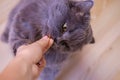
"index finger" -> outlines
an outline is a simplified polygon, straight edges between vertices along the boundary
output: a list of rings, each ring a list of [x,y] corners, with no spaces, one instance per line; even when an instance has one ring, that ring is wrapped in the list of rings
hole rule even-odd
[[[53,40],[46,36],[41,39],[29,45],[20,47],[18,50],[18,53],[16,54],[20,53],[18,54],[23,54],[21,55],[25,57],[26,58],[28,58],[26,59],[30,62],[36,63],[39,62],[43,55],[50,47],[53,43]]]

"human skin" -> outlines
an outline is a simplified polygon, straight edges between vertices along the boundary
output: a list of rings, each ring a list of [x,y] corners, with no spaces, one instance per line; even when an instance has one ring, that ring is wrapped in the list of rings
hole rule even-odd
[[[36,80],[40,73],[43,69],[44,68],[46,63],[44,58],[43,55],[50,47],[52,45],[53,41],[53,40],[46,36],[41,39],[29,45],[25,45],[18,48],[16,57],[10,62],[0,75],[0,80]],[[41,64],[38,64],[39,63]]]

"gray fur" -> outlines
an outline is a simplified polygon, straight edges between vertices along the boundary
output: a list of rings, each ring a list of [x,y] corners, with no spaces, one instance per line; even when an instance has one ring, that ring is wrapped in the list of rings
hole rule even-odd
[[[46,67],[43,71],[40,77],[43,79],[41,80],[55,80],[56,77],[61,70],[62,65],[63,67],[64,60],[65,62],[68,56],[69,56],[75,51],[82,48],[85,44],[92,43],[94,43],[94,40],[92,31],[90,23],[90,9],[91,9],[93,5],[93,1],[77,1],[59,0],[21,0],[19,4],[14,8],[10,14],[10,15],[6,29],[3,34],[2,36],[2,40],[9,43],[12,48],[14,53],[16,54],[17,48],[22,45],[32,43],[38,40],[43,36],[46,35],[50,36],[54,39],[54,43],[50,49],[46,52],[45,56],[47,63]],[[66,29],[64,32],[63,27],[66,22]]]

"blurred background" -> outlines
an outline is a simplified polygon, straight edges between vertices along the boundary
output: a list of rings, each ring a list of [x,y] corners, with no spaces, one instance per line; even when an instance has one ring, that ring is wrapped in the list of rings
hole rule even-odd
[[[95,4],[91,11],[92,15],[92,22],[91,20],[92,27],[94,34],[96,42],[95,44],[91,45],[86,45],[83,49],[83,50],[76,52],[77,54],[71,57],[69,61],[66,63],[66,67],[63,69],[63,73],[58,77],[58,80],[120,80],[120,8],[120,0],[94,0],[95,2]],[[11,10],[16,4],[19,0],[0,0],[0,34],[2,33],[5,27],[6,22],[8,17],[8,15]],[[9,61],[13,59],[13,56],[10,47],[6,44],[2,42],[0,42],[0,71],[2,71]]]

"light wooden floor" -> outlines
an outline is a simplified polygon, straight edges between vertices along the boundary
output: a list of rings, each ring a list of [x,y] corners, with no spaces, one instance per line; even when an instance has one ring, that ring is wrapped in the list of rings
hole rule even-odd
[[[92,10],[92,22],[91,22],[94,33],[95,39],[96,39],[96,43],[93,45],[88,45],[84,47],[82,51],[76,52],[80,54],[71,57],[71,58],[70,62],[69,60],[64,71],[60,76],[58,80],[120,80],[120,8],[120,0],[95,0],[95,5],[93,9]],[[5,23],[7,19],[7,16],[9,12],[14,5],[19,0],[0,0],[0,22],[0,34],[3,31]],[[9,47],[5,44],[1,42],[0,43],[0,71],[4,68],[9,61],[13,58],[10,51]]]

